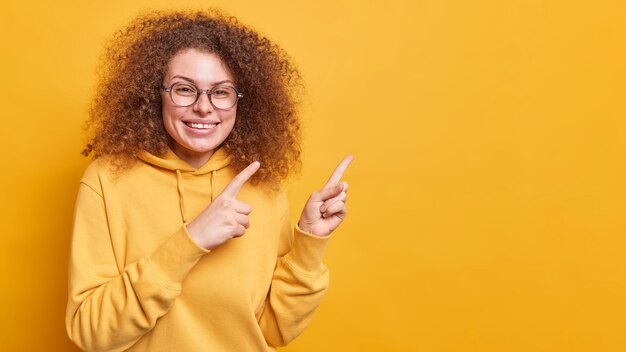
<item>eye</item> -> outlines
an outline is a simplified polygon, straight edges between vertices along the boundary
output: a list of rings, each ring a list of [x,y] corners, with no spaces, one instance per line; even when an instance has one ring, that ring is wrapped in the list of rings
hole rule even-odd
[[[195,95],[197,91],[196,87],[192,85],[183,83],[176,83],[172,88],[173,92],[179,95]]]
[[[216,98],[227,98],[233,95],[234,95],[234,91],[232,88],[228,87],[217,87],[212,90],[211,95]]]

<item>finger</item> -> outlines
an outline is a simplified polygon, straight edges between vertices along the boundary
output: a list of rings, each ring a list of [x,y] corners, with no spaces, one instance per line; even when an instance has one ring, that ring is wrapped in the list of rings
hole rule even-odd
[[[347,168],[353,160],[355,158],[351,155],[348,155],[343,159],[334,171],[328,180],[325,185],[325,187],[333,186],[337,184],[341,179]]]
[[[238,213],[246,215],[249,215],[252,211],[252,207],[246,203],[239,201],[235,201],[235,202],[233,205],[234,210]]]
[[[234,220],[240,225],[247,229],[250,226],[249,217],[243,214],[236,213],[234,216]]]
[[[242,225],[238,224],[235,228],[233,232],[233,237],[240,237],[244,235],[246,231],[246,228]]]
[[[224,195],[229,196],[234,198],[240,190],[241,188],[260,167],[260,164],[257,160],[248,166],[237,175],[233,179],[226,187],[221,194]]]
[[[345,213],[346,209],[345,204],[343,201],[337,201],[328,207],[328,209],[321,215],[325,218],[327,218],[334,215],[342,213]]]
[[[338,184],[330,187],[327,187],[317,192],[312,193],[310,199],[316,201],[321,201],[323,202],[327,200],[337,196],[338,195],[342,192],[343,186],[342,184]]]
[[[320,212],[324,213],[325,212],[326,212],[330,205],[339,201],[341,201],[345,203],[347,199],[347,195],[345,192],[341,192],[340,194],[332,198],[325,201],[320,207]]]

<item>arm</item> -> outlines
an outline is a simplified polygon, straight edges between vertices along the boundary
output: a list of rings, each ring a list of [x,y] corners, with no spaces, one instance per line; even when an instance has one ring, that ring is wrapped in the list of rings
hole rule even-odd
[[[270,291],[262,309],[257,317],[261,329],[268,344],[278,347],[286,345],[302,333],[310,321],[316,308],[320,305],[328,289],[329,274],[327,269],[322,262],[323,253],[330,237],[319,237],[304,233],[297,227],[292,231],[288,213],[282,219],[282,236],[291,237],[293,231],[293,241],[291,248],[285,255],[279,258],[273,276]]]
[[[66,328],[69,336],[81,349],[89,351],[119,351],[127,349],[155,326],[157,319],[167,313],[181,291],[181,284],[186,275],[206,251],[193,243],[183,226],[168,239],[155,251],[121,269],[119,268],[112,248],[104,202],[100,188],[81,183],[76,203],[69,269],[69,295],[66,316]]]
[[[328,272],[322,261],[323,253],[331,234],[341,223],[346,215],[347,183],[339,181],[354,157],[348,155],[337,167],[322,190],[313,193],[305,205],[299,221],[293,233],[293,243],[287,253],[279,259],[273,275],[270,291],[258,319],[267,342],[273,346],[284,346],[298,336],[308,324],[315,310],[319,305],[327,292],[329,280]],[[281,238],[291,238],[291,227],[287,211],[281,220],[282,231]]]

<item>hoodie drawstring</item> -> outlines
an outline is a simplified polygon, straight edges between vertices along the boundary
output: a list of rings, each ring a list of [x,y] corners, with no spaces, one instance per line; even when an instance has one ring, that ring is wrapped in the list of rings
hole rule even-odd
[[[182,218],[184,224],[188,223],[187,222],[187,218],[185,202],[184,195],[184,186],[183,184],[181,171],[178,169],[176,169],[177,181],[177,187],[179,195],[179,205]]]
[[[180,169],[176,169],[177,181],[177,188],[179,196],[179,207],[182,218],[184,224],[187,224],[187,215],[185,199],[184,185]],[[217,170],[213,170],[211,173],[210,186],[211,193],[210,197],[212,202],[214,199],[215,192],[214,191],[214,186],[217,173]]]
[[[214,191],[214,187],[217,170],[213,170],[211,174],[211,182],[210,186],[211,190],[211,201],[215,200],[214,199],[214,195],[215,193]]]
[[[199,168],[195,168],[179,158],[171,149],[168,149],[164,155],[157,156],[145,151],[141,152],[137,154],[138,158],[147,164],[157,168],[176,173],[178,196],[179,194],[179,210],[184,224],[190,221],[188,210],[193,209],[187,207],[195,203],[186,204],[183,173],[185,173],[197,183],[192,183],[191,185],[195,184],[200,185],[201,181],[203,185],[207,178],[212,183],[208,186],[211,193],[210,198],[212,202],[217,195],[216,190],[217,171],[226,168],[230,163],[230,157],[223,148],[218,148],[211,156],[209,160]],[[197,200],[204,203],[207,200]],[[205,190],[200,192],[205,195]],[[201,179],[194,177],[199,175]]]

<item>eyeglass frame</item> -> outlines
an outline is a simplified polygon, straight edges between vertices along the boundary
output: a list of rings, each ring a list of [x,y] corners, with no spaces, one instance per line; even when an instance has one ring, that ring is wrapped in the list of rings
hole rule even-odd
[[[234,87],[226,87],[234,90],[236,94],[236,98],[234,102],[230,107],[226,108],[221,108],[216,106],[212,101],[211,94],[210,92],[215,89],[221,87],[219,86],[214,87],[207,89],[199,89],[196,85],[192,83],[178,82],[173,82],[168,88],[161,83],[161,89],[166,92],[167,92],[170,97],[171,102],[176,106],[181,107],[187,107],[195,105],[199,99],[202,94],[206,93],[210,103],[212,107],[218,110],[228,110],[235,106],[238,102],[238,101],[245,96]],[[175,103],[172,94],[172,87],[177,84],[188,84],[196,88],[196,97],[193,103],[186,105],[182,105]]]

